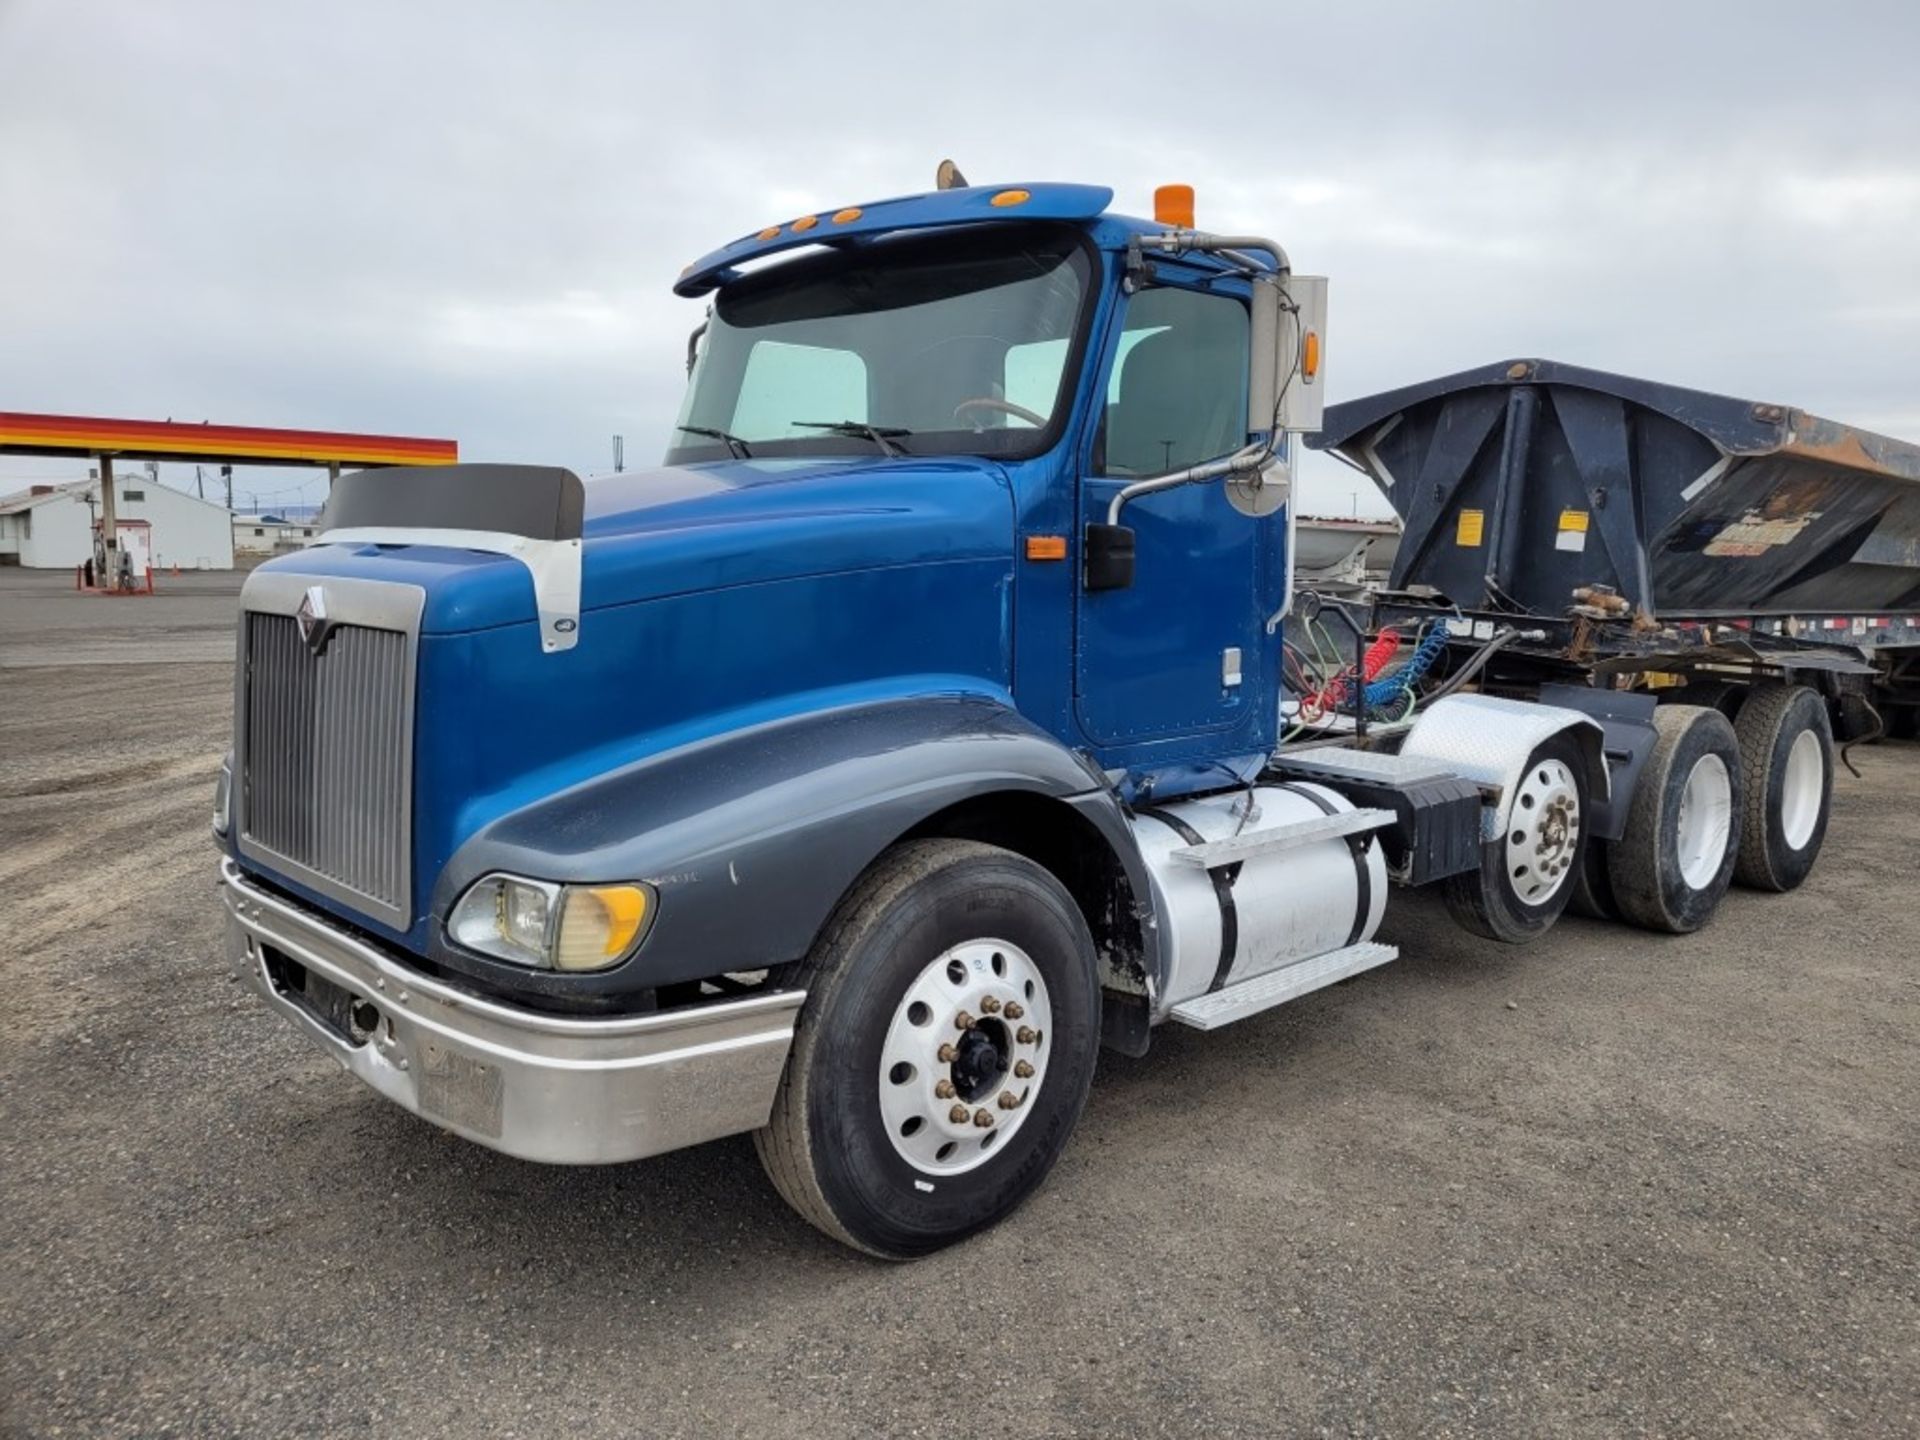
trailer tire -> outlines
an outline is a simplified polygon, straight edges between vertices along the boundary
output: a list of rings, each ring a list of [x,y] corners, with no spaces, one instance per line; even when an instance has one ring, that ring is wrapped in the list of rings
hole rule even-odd
[[[1831,729],[1824,700],[1807,687],[1771,684],[1757,687],[1735,723],[1744,775],[1744,804],[1734,879],[1745,886],[1778,892],[1790,891],[1804,881],[1817,859],[1829,822],[1834,772]]]
[[[1884,717],[1868,696],[1844,691],[1837,700],[1839,722],[1836,737],[1847,744],[1867,743],[1886,737],[1886,727]]]
[[[808,991],[769,1122],[753,1139],[775,1188],[802,1217],[832,1238],[881,1258],[904,1259],[938,1250],[1002,1219],[1038,1188],[1064,1147],[1088,1095],[1098,1049],[1101,999],[1093,941],[1073,899],[1051,874],[1020,855],[971,840],[933,839],[905,843],[886,853],[844,897],[794,980]],[[964,996],[997,989],[993,1006],[963,1032]],[[961,1048],[960,1061],[931,1063],[931,1046],[946,1040]],[[1006,1024],[1008,999],[1036,1026]],[[1024,1084],[1023,1098],[1007,1109],[999,1100]],[[965,1088],[938,1100],[936,1086],[958,1084]],[[945,1112],[981,1106],[958,1123]],[[913,1059],[892,1059],[902,1044],[914,1046]],[[904,1124],[888,1106],[913,1107]],[[945,1148],[915,1158],[929,1139]],[[950,975],[957,989],[935,996]],[[935,994],[934,1007],[914,998]],[[1024,1067],[1031,1082],[1012,1079]]]
[[[1514,808],[1500,837],[1483,845],[1479,869],[1446,878],[1443,895],[1452,918],[1465,930],[1502,943],[1523,944],[1546,932],[1565,910],[1578,884],[1591,818],[1585,760],[1572,736],[1562,733],[1548,739],[1532,752],[1515,787]],[[1539,886],[1538,856],[1541,845],[1548,845],[1554,869],[1547,884],[1529,895],[1528,886]],[[1558,822],[1548,813],[1560,801]],[[1533,803],[1536,789],[1545,803]],[[1548,838],[1569,831],[1563,840]]]
[[[1708,921],[1730,885],[1739,848],[1742,810],[1741,755],[1734,728],[1718,710],[1692,706],[1659,706],[1652,717],[1657,737],[1636,785],[1622,838],[1608,846],[1608,876],[1621,917],[1645,929],[1675,934],[1695,931]]]

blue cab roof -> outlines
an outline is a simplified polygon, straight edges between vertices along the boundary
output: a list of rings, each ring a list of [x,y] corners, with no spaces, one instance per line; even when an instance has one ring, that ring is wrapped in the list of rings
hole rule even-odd
[[[904,230],[994,222],[1039,220],[1088,221],[1101,216],[1114,197],[1111,188],[1067,183],[1031,183],[1018,185],[975,186],[910,195],[818,213],[768,227],[718,248],[686,268],[674,285],[675,294],[690,298],[705,294],[737,278],[739,265],[800,246],[854,242]]]

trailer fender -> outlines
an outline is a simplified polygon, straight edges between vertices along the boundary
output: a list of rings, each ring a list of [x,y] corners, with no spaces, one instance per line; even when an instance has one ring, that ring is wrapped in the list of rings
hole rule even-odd
[[[563,882],[646,881],[659,895],[651,930],[633,958],[603,973],[559,974],[504,965],[450,945],[437,925],[431,943],[438,963],[522,992],[590,1004],[597,998],[780,965],[803,957],[843,894],[888,847],[931,818],[979,797],[1012,794],[1064,806],[1085,820],[1114,853],[1139,898],[1151,894],[1121,803],[1092,765],[991,695],[906,696],[836,707],[730,732],[621,767],[497,819],[460,846],[435,885],[432,910],[443,917],[472,882],[495,871]],[[1142,924],[1145,971],[1153,975],[1153,927]]]
[[[1432,761],[1481,786],[1490,796],[1482,811],[1482,840],[1492,841],[1507,831],[1516,787],[1530,756],[1541,744],[1561,733],[1571,733],[1585,762],[1590,806],[1610,809],[1612,793],[1600,724],[1585,714],[1556,706],[1476,694],[1445,697],[1420,714],[1401,749],[1403,755]]]

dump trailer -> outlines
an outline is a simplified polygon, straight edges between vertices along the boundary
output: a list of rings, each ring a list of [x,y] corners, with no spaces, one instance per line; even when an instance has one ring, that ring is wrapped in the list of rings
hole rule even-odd
[[[1455,656],[1488,650],[1474,665],[1478,689],[1582,705],[1598,716],[1660,704],[1715,708],[1732,721],[1749,767],[1737,879],[1764,888],[1791,889],[1809,870],[1825,826],[1831,762],[1815,766],[1815,740],[1790,745],[1779,727],[1820,707],[1828,731],[1850,741],[1913,734],[1920,709],[1920,447],[1774,403],[1743,400],[1544,360],[1509,361],[1333,406],[1312,442],[1369,475],[1402,519],[1405,535],[1374,617],[1385,625],[1445,624]],[[1644,899],[1624,895],[1616,878],[1635,867],[1631,834],[1592,836],[1572,904],[1582,914],[1649,919]]]
[[[1687,681],[1731,713],[1756,681],[1786,678],[1818,687],[1843,738],[1913,733],[1920,682],[1920,447],[1769,402],[1748,401],[1542,360],[1515,360],[1336,405],[1313,442],[1364,471],[1394,507],[1406,529],[1386,586],[1387,614],[1443,606],[1466,641],[1523,617],[1546,637],[1518,644],[1489,669],[1492,682],[1533,675],[1624,683]]]
[[[1477,641],[1478,620],[1434,608],[1399,628],[1295,589],[1291,472],[1297,443],[1320,428],[1326,379],[1325,281],[1296,273],[1278,241],[1196,229],[1189,189],[1165,187],[1149,220],[1111,213],[1111,190],[1078,184],[965,185],[947,165],[939,190],[772,222],[687,265],[673,289],[706,307],[688,340],[688,391],[662,468],[587,479],[551,466],[466,465],[355,471],[339,478],[317,544],[251,574],[238,623],[234,746],[214,801],[229,958],[265,1003],[377,1092],[440,1127],[510,1155],[559,1164],[625,1162],[748,1131],[777,1190],[823,1232],[878,1256],[911,1257],[1005,1217],[1044,1179],[1083,1110],[1100,1046],[1143,1055],[1157,1026],[1217,1030],[1396,959],[1377,933],[1397,887],[1440,886],[1463,924],[1500,942],[1539,936],[1586,884],[1593,838],[1606,839],[1622,914],[1672,932],[1702,925],[1748,853],[1749,785],[1787,793],[1785,868],[1751,873],[1787,888],[1818,853],[1833,762],[1825,706],[1803,685],[1756,691],[1739,715],[1571,682],[1500,694],[1492,662],[1559,623],[1504,610]]]

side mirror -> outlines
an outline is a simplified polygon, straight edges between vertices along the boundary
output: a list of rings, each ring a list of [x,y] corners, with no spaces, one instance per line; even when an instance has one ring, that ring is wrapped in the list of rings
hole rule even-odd
[[[1321,427],[1323,407],[1327,278],[1288,274],[1260,276],[1252,285],[1251,304],[1248,432],[1258,434],[1274,429],[1295,433],[1317,432]]]
[[[1085,590],[1090,591],[1128,588],[1133,584],[1135,569],[1135,533],[1131,528],[1116,524],[1088,523],[1084,539]]]

